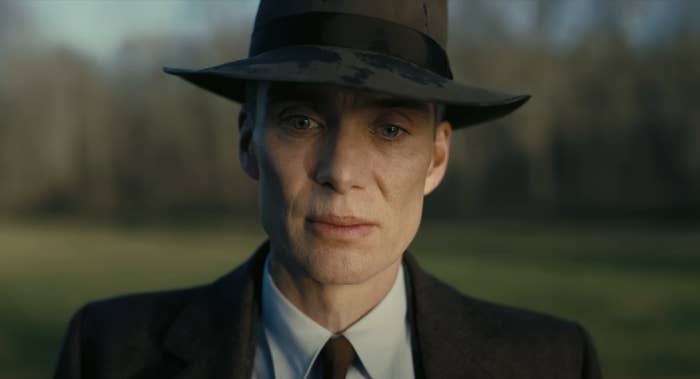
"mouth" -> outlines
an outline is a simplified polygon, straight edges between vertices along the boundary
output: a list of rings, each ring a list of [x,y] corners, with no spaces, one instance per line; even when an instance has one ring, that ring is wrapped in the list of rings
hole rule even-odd
[[[365,219],[349,216],[321,215],[323,216],[311,216],[306,218],[305,227],[314,234],[322,238],[336,240],[352,240],[365,237],[371,233],[378,227],[377,223]]]

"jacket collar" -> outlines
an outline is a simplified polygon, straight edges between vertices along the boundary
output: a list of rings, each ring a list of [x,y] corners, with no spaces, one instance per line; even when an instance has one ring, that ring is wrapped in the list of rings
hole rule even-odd
[[[248,378],[252,373],[260,311],[260,293],[262,269],[269,246],[266,241],[260,246],[249,260],[239,267],[210,285],[203,287],[195,297],[175,319],[164,340],[166,349],[187,363],[186,368],[175,378],[213,378],[217,377],[238,378]]]
[[[264,242],[247,262],[210,285],[200,288],[195,297],[175,319],[165,337],[164,343],[167,350],[185,362],[186,366],[176,379],[212,377],[247,378],[251,377],[260,322],[261,290],[263,266],[269,247],[269,242]],[[404,257],[407,286],[409,313],[413,327],[414,366],[416,378],[436,378],[453,377],[457,372],[461,376],[473,378],[491,378],[492,376],[479,362],[486,358],[479,354],[499,327],[498,321],[489,319],[484,312],[479,312],[477,301],[468,298],[433,277],[421,269],[415,259],[408,252]]]
[[[482,363],[489,360],[484,354],[487,346],[492,345],[501,327],[499,317],[490,318],[490,313],[483,311],[483,303],[466,296],[432,276],[421,268],[412,255],[407,253],[403,256],[407,273],[409,294],[409,314],[412,318],[414,351],[416,378],[468,377],[474,379],[495,378]]]

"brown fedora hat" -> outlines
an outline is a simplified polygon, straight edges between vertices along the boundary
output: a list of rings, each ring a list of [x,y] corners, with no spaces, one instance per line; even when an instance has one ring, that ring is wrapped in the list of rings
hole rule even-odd
[[[333,84],[381,92],[401,97],[446,105],[445,118],[456,127],[463,127],[501,117],[518,108],[529,99],[529,95],[515,95],[462,84],[453,80],[445,48],[447,36],[447,0],[261,0],[254,26],[248,58],[198,70],[165,67],[163,71],[180,77],[205,89],[238,102],[244,102],[246,81],[270,81]]]

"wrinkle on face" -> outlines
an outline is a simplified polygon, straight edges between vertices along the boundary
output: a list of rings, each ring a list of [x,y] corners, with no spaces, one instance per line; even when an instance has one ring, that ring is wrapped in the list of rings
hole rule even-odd
[[[440,143],[436,137],[434,105],[387,95],[335,86],[309,85],[272,85],[265,120],[253,132],[252,148],[257,156],[260,175],[260,202],[264,227],[271,239],[273,248],[288,268],[318,283],[364,283],[395,266],[417,232],[420,222],[424,195],[434,188],[433,167],[436,161],[436,144]],[[325,213],[349,215],[375,220],[380,227],[366,238],[350,241],[328,239],[310,232],[306,220],[309,215]],[[276,112],[288,104],[297,104],[302,113],[307,112],[324,126],[317,134],[295,134],[280,126]],[[402,139],[388,140],[377,135],[377,126],[388,120],[403,124],[408,131]]]

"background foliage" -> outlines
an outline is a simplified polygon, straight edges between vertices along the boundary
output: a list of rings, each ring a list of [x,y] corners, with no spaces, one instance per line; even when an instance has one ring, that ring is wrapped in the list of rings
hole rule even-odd
[[[629,15],[654,1],[591,1],[593,15],[577,33],[555,29],[564,1],[538,1],[527,33],[513,34],[499,9],[486,1],[452,2],[449,51],[456,77],[468,83],[534,95],[530,103],[511,117],[457,134],[447,184],[432,196],[428,215],[459,217],[497,212],[513,215],[589,213],[695,215],[700,207],[700,111],[696,105],[700,86],[700,34],[687,14],[698,14],[698,2],[675,1],[673,23],[659,27],[670,35],[659,41],[652,36],[637,45],[620,27]],[[203,67],[246,56],[250,22],[227,23],[227,19],[210,24],[210,33],[189,38],[163,34],[131,35],[108,65],[64,46],[36,47],[19,38],[1,38],[3,57],[0,67],[0,210],[13,213],[53,212],[135,217],[217,213],[251,215],[255,212],[254,183],[245,178],[236,161],[237,105],[204,92],[160,71],[161,65]],[[32,25],[19,3],[5,2],[2,6],[2,35],[23,27],[22,35],[31,35]],[[568,35],[568,42],[557,42]]]
[[[607,378],[694,378],[700,376],[700,297],[696,296],[700,275],[700,110],[697,104],[700,91],[700,2],[689,0],[518,0],[451,1],[449,53],[456,77],[463,82],[534,96],[523,109],[500,121],[456,133],[446,181],[426,202],[426,221],[412,249],[426,267],[468,294],[579,320],[595,338]],[[211,1],[180,4],[188,21],[204,32],[198,33],[152,28],[127,34],[107,60],[69,43],[47,43],[45,26],[34,10],[59,2],[0,1],[0,289],[0,378],[49,377],[68,317],[84,302],[128,292],[187,286],[210,281],[237,265],[265,236],[258,228],[255,184],[237,167],[237,106],[162,73],[161,66],[204,67],[246,56],[252,18],[250,0],[232,3]],[[85,30],[84,35],[101,35],[120,16],[104,11],[96,29]],[[103,7],[135,6],[133,2],[100,2]],[[172,7],[172,2],[144,2],[149,6]],[[69,20],[53,23],[69,29]]]

